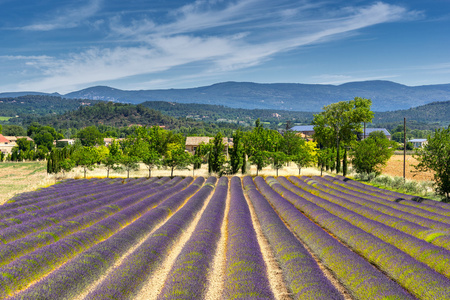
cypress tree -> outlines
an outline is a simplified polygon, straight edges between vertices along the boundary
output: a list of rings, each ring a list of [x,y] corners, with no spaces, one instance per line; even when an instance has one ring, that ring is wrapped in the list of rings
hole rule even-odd
[[[247,162],[246,159],[246,155],[244,151],[242,154],[242,164],[241,173],[244,174],[246,173],[246,166]]]

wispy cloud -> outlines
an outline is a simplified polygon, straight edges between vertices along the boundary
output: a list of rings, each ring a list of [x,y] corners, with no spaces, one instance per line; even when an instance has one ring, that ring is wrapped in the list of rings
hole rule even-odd
[[[311,44],[323,43],[332,39],[343,38],[364,28],[382,23],[406,20],[417,16],[417,12],[412,12],[402,7],[379,2],[363,7],[345,7],[326,11],[322,2],[304,1],[295,1],[295,5],[290,1],[248,0],[233,1],[213,0],[198,0],[173,11],[166,16],[164,23],[149,19],[135,20],[125,25],[118,16],[110,20],[109,38],[128,42],[112,48],[92,48],[80,53],[73,53],[61,58],[34,60],[33,68],[41,69],[44,79],[21,83],[24,87],[50,91],[67,87],[69,82],[72,86],[80,86],[143,74],[157,74],[179,66],[194,63],[202,63],[202,67],[195,76],[205,76],[259,65],[284,52]],[[64,26],[76,26],[68,21],[80,14],[85,18],[99,9],[100,1],[94,0],[80,10],[68,9],[66,14],[49,22],[28,26],[28,30],[49,30]]]
[[[62,8],[51,12],[51,15],[57,15],[44,22],[39,22],[29,25],[20,28],[20,29],[34,31],[48,31],[58,29],[72,28],[76,27],[87,19],[95,15],[100,9],[102,0],[89,0],[84,6],[80,6],[76,4],[71,5],[73,6]]]

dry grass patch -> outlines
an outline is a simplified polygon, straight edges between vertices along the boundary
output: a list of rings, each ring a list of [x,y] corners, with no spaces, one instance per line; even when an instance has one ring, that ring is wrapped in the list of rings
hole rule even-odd
[[[0,165],[0,205],[4,203],[15,195],[21,193],[35,190],[40,187],[47,186],[55,183],[55,179],[54,176],[48,176],[46,172],[46,162],[2,162]]]
[[[405,174],[407,179],[419,181],[433,181],[433,172],[424,172],[416,173],[414,166],[418,164],[418,161],[411,155],[406,155],[406,163]],[[403,177],[403,155],[393,155],[387,163],[386,167],[383,169],[382,173],[387,175]]]

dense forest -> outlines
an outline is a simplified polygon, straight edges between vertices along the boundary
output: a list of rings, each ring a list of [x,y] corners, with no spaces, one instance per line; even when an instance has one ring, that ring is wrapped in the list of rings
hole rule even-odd
[[[304,112],[280,110],[260,109],[244,109],[232,108],[221,105],[198,104],[194,103],[187,104],[171,102],[157,101],[148,101],[141,104],[142,105],[159,111],[167,115],[179,118],[191,118],[196,120],[200,120],[208,122],[226,122],[235,123],[246,126],[254,124],[255,120],[259,118],[263,122],[273,124],[284,123],[289,120],[290,122],[295,123],[309,124],[312,120],[314,112]]]
[[[416,107],[405,110],[400,110],[380,113],[380,112],[375,113],[375,116],[373,122],[379,124],[398,123],[402,121],[405,116],[408,121],[412,121],[412,124],[416,123],[421,124],[425,124],[432,125],[434,128],[439,127],[445,127],[449,125],[450,121],[449,117],[450,113],[450,101],[446,101],[444,102],[435,102],[421,106]]]
[[[104,133],[109,131],[108,135],[115,137],[121,137],[127,134],[129,128],[136,126],[161,126],[168,129],[188,135],[214,135],[219,131],[231,134],[233,130],[239,128],[239,124],[223,123],[208,123],[187,118],[177,118],[165,115],[160,112],[141,105],[137,105],[108,102],[99,102],[89,106],[81,106],[75,110],[66,112],[62,114],[54,114],[41,116],[28,114],[11,119],[8,123],[27,127],[31,124],[36,123],[43,125],[50,126],[63,133],[66,138],[74,134],[79,130],[88,126],[96,126]]]
[[[95,100],[67,99],[56,96],[40,95],[28,95],[12,98],[0,98],[0,116],[7,117],[11,117],[29,115],[61,114],[65,112],[75,110],[82,106],[86,106],[100,102]]]
[[[77,128],[77,129],[89,126],[94,126],[103,125],[117,127],[126,127],[134,125],[152,126],[155,125],[164,126],[169,129],[173,129],[182,126],[195,126],[200,125],[200,122],[187,119],[179,119],[165,115],[157,111],[140,105],[136,105],[108,102],[100,102],[90,106],[80,106],[78,109],[66,112],[62,114],[54,115],[37,116],[27,115],[15,119],[26,126],[34,122],[60,129]]]

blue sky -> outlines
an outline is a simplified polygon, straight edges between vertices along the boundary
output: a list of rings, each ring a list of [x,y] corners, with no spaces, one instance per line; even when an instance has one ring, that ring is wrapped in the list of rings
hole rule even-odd
[[[336,84],[353,81],[374,80],[389,80],[408,85],[420,85],[450,83],[450,0],[392,0],[378,1],[348,0],[342,1],[300,0],[296,1],[280,0],[206,0],[188,1],[166,0],[38,0],[0,0],[0,92],[35,91],[65,93],[96,85],[104,85],[127,90],[196,87],[226,81],[249,81],[263,83],[287,82],[300,83]]]

